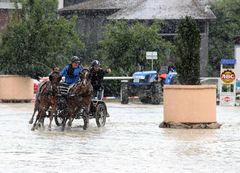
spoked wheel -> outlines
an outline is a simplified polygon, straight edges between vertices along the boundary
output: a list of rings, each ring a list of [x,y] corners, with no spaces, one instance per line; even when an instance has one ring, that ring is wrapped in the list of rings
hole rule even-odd
[[[55,122],[57,126],[62,126],[65,116],[65,112],[67,111],[63,110],[58,110],[56,116],[54,118]]]
[[[96,123],[98,127],[102,127],[104,126],[106,122],[107,112],[105,105],[103,103],[99,103],[96,108],[96,112],[95,116],[96,120]]]

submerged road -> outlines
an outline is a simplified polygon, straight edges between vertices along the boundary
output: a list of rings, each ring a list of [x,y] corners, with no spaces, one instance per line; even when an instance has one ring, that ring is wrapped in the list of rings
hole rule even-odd
[[[205,129],[161,129],[158,126],[163,119],[163,107],[154,105],[145,105],[134,103],[127,105],[122,105],[118,103],[107,103],[107,105],[110,116],[107,120],[105,128],[97,128],[95,121],[90,119],[90,128],[86,131],[77,127],[79,120],[74,123],[72,129],[67,129],[63,133],[53,122],[53,128],[51,132],[46,128],[41,130],[31,131],[31,125],[28,124],[33,108],[33,103],[23,104],[6,104],[0,103],[0,172],[20,172],[29,173],[44,172],[51,173],[66,172],[99,173],[148,173],[171,172],[239,172],[240,164],[240,107],[217,107],[217,112],[218,122],[223,124],[222,128],[213,130]]]

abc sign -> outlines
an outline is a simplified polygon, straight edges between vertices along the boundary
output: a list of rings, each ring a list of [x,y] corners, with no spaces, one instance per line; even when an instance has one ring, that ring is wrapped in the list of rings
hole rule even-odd
[[[221,74],[221,80],[225,83],[232,83],[235,79],[236,78],[235,73],[231,70],[224,70]]]

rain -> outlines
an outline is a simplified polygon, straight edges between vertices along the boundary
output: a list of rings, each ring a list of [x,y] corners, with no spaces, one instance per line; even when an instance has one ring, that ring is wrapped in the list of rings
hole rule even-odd
[[[36,172],[59,173],[63,172],[102,173],[128,173],[195,172],[199,173],[218,172],[237,172],[240,167],[240,53],[240,45],[239,0],[94,0],[0,0],[0,172],[29,173]],[[36,116],[31,120],[34,110],[36,110]],[[47,126],[53,117],[51,128]],[[199,88],[206,93],[197,93]],[[188,94],[184,89],[189,90]]]

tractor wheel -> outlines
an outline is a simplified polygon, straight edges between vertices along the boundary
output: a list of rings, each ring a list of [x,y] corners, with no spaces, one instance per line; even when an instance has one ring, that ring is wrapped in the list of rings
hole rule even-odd
[[[152,86],[152,90],[151,101],[152,104],[160,104],[162,95],[162,88],[160,83],[158,82],[154,82]]]
[[[124,104],[128,104],[129,100],[128,95],[128,83],[126,82],[122,82],[121,85],[121,103]]]

